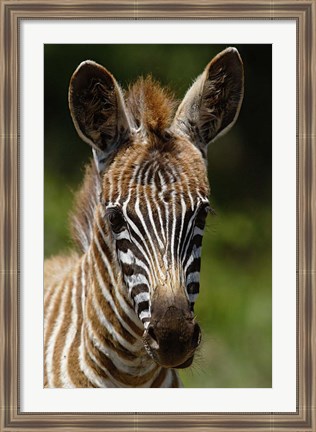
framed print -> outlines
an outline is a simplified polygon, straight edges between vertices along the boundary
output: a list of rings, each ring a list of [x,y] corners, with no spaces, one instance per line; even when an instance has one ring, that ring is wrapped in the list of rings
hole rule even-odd
[[[185,388],[231,387],[254,388],[272,388],[272,311],[271,266],[272,236],[271,222],[272,134],[272,44],[235,44],[245,69],[247,86],[238,118],[226,141],[224,136],[220,145],[210,145],[208,149],[208,167],[211,190],[211,214],[207,217],[204,232],[201,262],[200,283],[201,289],[194,305],[194,312],[203,332],[202,339],[191,367],[178,371]],[[225,45],[195,44],[136,44],[47,44],[44,49],[45,115],[44,176],[44,247],[48,265],[52,262],[49,257],[66,249],[71,242],[67,235],[67,219],[70,209],[61,210],[66,203],[72,203],[71,191],[68,197],[68,184],[73,189],[81,189],[75,178],[81,176],[79,167],[91,159],[91,148],[79,139],[77,144],[69,144],[76,140],[75,128],[61,127],[71,122],[67,106],[64,102],[69,77],[83,58],[95,59],[120,76],[120,83],[128,82],[131,87],[126,96],[127,101],[139,91],[149,97],[160,97],[159,111],[154,116],[159,118],[163,102],[162,83],[158,87],[156,75],[163,82],[172,83],[172,88],[183,87],[178,98],[192,84],[189,75],[198,76],[214,53],[230,54]],[[157,241],[162,246],[165,236],[163,215],[167,204],[159,208],[159,194],[154,200],[150,193],[146,206],[147,212],[153,208],[147,232],[154,226],[150,248]],[[192,65],[185,85],[183,60],[191,58]],[[72,135],[63,139],[53,135],[67,129]],[[231,181],[241,170],[243,183]],[[58,71],[58,84],[55,64],[62,64],[64,73]],[[163,114],[169,114],[170,98],[164,107]],[[136,77],[139,71],[148,76],[145,80]],[[125,271],[131,272],[130,264],[124,263]],[[144,303],[141,308],[142,318],[146,315]],[[143,111],[149,115],[152,109],[146,106]],[[262,126],[262,133],[257,137],[258,125]],[[259,309],[261,313],[260,319],[254,319]],[[260,87],[251,88],[257,81],[261,83]],[[260,232],[260,240],[251,233]],[[150,185],[154,175],[149,171]],[[260,202],[254,204],[260,191]],[[256,80],[249,80],[250,75],[256,76]],[[154,219],[155,209],[157,213],[157,224]],[[171,218],[173,211],[166,209]],[[130,161],[135,164],[135,154]],[[248,121],[251,110],[252,122]],[[127,171],[123,178],[129,177]]]
[[[288,1],[218,2],[211,0],[203,3],[173,2],[72,2],[66,4],[50,0],[42,3],[1,0],[1,182],[2,209],[0,323],[1,338],[0,365],[1,399],[0,430],[138,430],[287,430],[306,431],[315,429],[315,340],[314,216],[315,116],[315,6],[312,0]],[[61,313],[47,334],[43,328],[44,300],[44,259],[64,251],[69,258],[59,258],[58,265],[69,261],[70,240],[65,230],[73,199],[69,189],[80,190],[92,146],[97,179],[105,173],[103,154],[111,152],[112,170],[119,151],[117,133],[140,137],[145,124],[148,132],[142,137],[157,146],[173,137],[173,144],[163,144],[164,149],[176,148],[180,140],[196,142],[213,141],[217,133],[206,131],[215,114],[199,129],[197,107],[203,107],[205,83],[212,74],[218,83],[230,82],[223,95],[237,88],[225,112],[235,106],[230,114],[223,114],[223,101],[217,104],[224,125],[217,132],[228,130],[240,114],[232,130],[208,149],[208,169],[212,192],[210,204],[218,214],[207,223],[203,243],[200,295],[192,289],[199,270],[187,277],[191,283],[186,295],[196,304],[194,311],[202,329],[202,342],[191,370],[185,371],[191,360],[191,345],[184,354],[176,343],[191,331],[194,348],[200,343],[199,328],[193,318],[183,334],[176,328],[185,326],[180,311],[172,305],[172,338],[166,359],[159,350],[167,331],[145,318],[158,307],[145,308],[150,289],[138,293],[137,303],[131,286],[129,293],[143,326],[146,354],[156,356],[162,367],[136,388],[142,374],[121,383],[118,373],[104,379],[96,376],[100,363],[76,381],[75,369],[84,356],[66,366],[66,349],[75,343],[74,321],[61,332]],[[105,198],[100,185],[95,199],[100,199],[113,243],[111,254],[118,254],[127,287],[131,276],[127,269],[133,248],[119,250],[119,242],[135,226],[137,239],[143,236],[133,218],[141,213],[140,202],[131,216],[119,199]],[[155,225],[147,197],[146,206],[158,243],[164,244],[162,210],[155,213],[161,224]],[[76,202],[81,225],[90,223],[82,209],[91,205],[90,191]],[[80,264],[80,277],[73,275],[67,286],[84,286],[88,259]],[[85,305],[84,288],[80,295],[73,290],[65,304]],[[95,95],[88,92],[105,92],[105,109],[98,113]],[[115,330],[108,324],[111,341],[102,368],[115,348]],[[167,374],[183,364],[180,376],[184,388],[146,388],[180,386],[177,376]],[[113,298],[103,290],[112,314],[119,316]],[[111,129],[108,111],[115,105],[116,126]],[[191,145],[192,155],[206,155],[206,148]],[[172,111],[173,101],[165,87],[175,93],[179,110]],[[62,359],[55,379],[53,369],[56,354]],[[134,341],[117,336],[121,344],[133,348]],[[104,133],[115,150],[102,148]],[[85,111],[94,107],[91,116],[84,117],[82,103],[88,100]],[[55,337],[64,345],[54,355]],[[53,262],[53,277],[64,271]],[[101,117],[108,127],[100,134],[99,126]],[[144,239],[151,237],[143,218]],[[195,172],[188,170],[194,177],[200,165],[193,157]],[[149,174],[130,178],[140,178],[142,186]],[[200,177],[198,200],[203,200]],[[176,151],[177,163],[181,164],[181,151]],[[160,198],[167,184],[161,180]],[[93,264],[99,282],[98,264]],[[138,254],[138,268],[144,266]],[[132,362],[129,355],[124,371]],[[195,201],[191,191],[187,200]],[[153,78],[137,79],[148,74]],[[110,359],[117,363],[119,355]],[[71,116],[68,111],[68,90]]]

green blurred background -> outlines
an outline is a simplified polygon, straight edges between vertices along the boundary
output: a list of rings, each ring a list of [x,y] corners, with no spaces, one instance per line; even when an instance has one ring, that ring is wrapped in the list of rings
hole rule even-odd
[[[197,300],[195,311],[203,331],[202,343],[192,367],[181,372],[181,376],[186,387],[272,387],[272,49],[271,45],[235,45],[238,49],[244,62],[245,74],[245,92],[243,105],[237,122],[231,131],[210,146],[208,168],[212,193],[211,202],[217,214],[209,217],[203,243],[200,295]],[[44,56],[45,91],[44,96],[45,153],[44,238],[45,257],[64,252],[73,247],[69,234],[68,215],[73,203],[73,192],[77,190],[83,177],[84,167],[91,155],[91,149],[77,136],[68,109],[67,96],[70,77],[80,62],[87,59],[95,60],[110,70],[124,88],[140,75],[151,74],[163,84],[168,86],[174,91],[177,98],[181,99],[192,82],[203,70],[212,57],[227,46],[220,45],[59,45],[45,45]]]

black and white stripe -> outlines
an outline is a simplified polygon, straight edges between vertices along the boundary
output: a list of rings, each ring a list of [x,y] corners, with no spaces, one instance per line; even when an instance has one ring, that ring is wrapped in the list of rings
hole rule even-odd
[[[114,189],[110,188],[110,202],[105,211],[106,216],[115,211],[122,225],[121,229],[113,234],[116,243],[117,255],[129,296],[133,302],[136,313],[145,326],[149,323],[151,315],[151,297],[153,288],[171,272],[177,272],[174,279],[185,284],[186,293],[192,311],[199,291],[199,277],[202,240],[206,218],[209,207],[208,199],[200,194],[198,190],[191,190],[188,180],[173,167],[161,167],[155,160],[146,162],[139,167],[135,166],[130,182],[130,190],[125,199],[123,192],[120,188],[124,177],[123,169],[117,185],[115,204],[113,203]]]

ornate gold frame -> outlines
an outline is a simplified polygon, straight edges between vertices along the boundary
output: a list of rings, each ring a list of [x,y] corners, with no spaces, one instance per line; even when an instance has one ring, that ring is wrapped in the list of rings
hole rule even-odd
[[[316,431],[316,378],[315,349],[316,345],[315,254],[316,237],[314,228],[316,195],[315,181],[316,151],[316,0],[201,0],[194,2],[187,0],[162,0],[158,2],[149,0],[96,0],[92,3],[85,0],[0,0],[1,43],[0,48],[1,61],[0,65],[0,219],[1,225],[0,250],[0,431],[8,432],[37,430],[54,431],[58,430],[147,431],[151,430],[167,432],[173,430],[200,431],[256,430],[265,431]],[[22,413],[19,406],[19,281],[20,275],[19,258],[19,24],[21,19],[44,19],[48,18],[89,19],[93,18],[138,20],[145,19],[238,19],[295,20],[297,27],[297,237],[297,404],[295,413],[116,413]]]

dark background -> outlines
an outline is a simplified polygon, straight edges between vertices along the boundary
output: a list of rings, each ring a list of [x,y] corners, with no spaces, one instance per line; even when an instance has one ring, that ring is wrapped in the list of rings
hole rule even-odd
[[[208,167],[211,187],[211,202],[217,214],[209,219],[203,244],[201,282],[201,293],[196,304],[196,313],[204,330],[202,347],[192,368],[183,372],[182,377],[187,387],[272,387],[272,349],[271,342],[272,320],[271,316],[272,272],[272,83],[272,45],[233,45],[239,50],[245,68],[245,96],[240,115],[233,129],[210,146]],[[151,74],[164,85],[172,89],[179,100],[215,54],[228,47],[223,45],[55,45],[45,45],[44,68],[45,184],[45,256],[67,251],[72,245],[68,229],[68,214],[72,205],[73,193],[82,182],[84,167],[91,155],[91,148],[78,137],[69,114],[67,97],[70,77],[78,65],[86,59],[91,59],[105,66],[125,88],[140,75]]]

